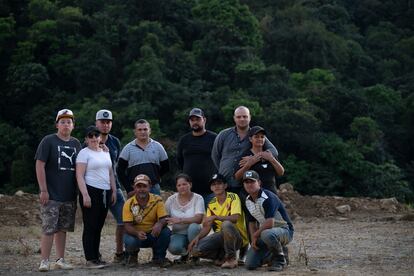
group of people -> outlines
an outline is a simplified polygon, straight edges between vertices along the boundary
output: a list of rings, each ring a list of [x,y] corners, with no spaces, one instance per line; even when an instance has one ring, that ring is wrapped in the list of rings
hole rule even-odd
[[[163,146],[151,137],[150,123],[142,118],[134,123],[135,138],[122,149],[119,139],[110,134],[113,118],[110,110],[98,110],[95,123],[85,130],[85,141],[83,145],[71,135],[75,121],[73,112],[68,109],[60,110],[55,118],[57,133],[45,136],[40,143],[36,155],[36,171],[40,192],[42,226],[40,271],[49,271],[52,263],[55,268],[66,269],[74,268],[64,260],[66,233],[74,230],[77,190],[83,217],[83,230],[82,241],[87,268],[102,268],[106,266],[99,249],[102,229],[109,209],[117,222],[115,237],[116,247],[114,262],[124,262],[130,266],[138,264],[138,254],[141,248],[151,247],[153,252],[153,263],[165,268],[172,264],[166,257],[167,249],[171,254],[181,256],[173,262],[180,263],[192,262],[197,264],[200,258],[211,259],[223,268],[234,268],[243,262],[249,270],[266,264],[271,271],[281,271],[288,263],[287,244],[292,240],[294,229],[286,210],[277,195],[276,176],[283,175],[284,170],[277,157],[278,153],[275,147],[266,137],[266,131],[260,126],[250,127],[250,113],[248,107],[240,106],[234,112],[235,126],[224,130],[217,134],[206,129],[206,117],[200,108],[192,108],[187,119],[192,131],[181,137],[177,145],[177,165],[182,172],[177,175],[175,181],[177,191],[164,202],[160,196],[162,176],[170,170],[168,156]],[[57,262],[49,262],[53,240],[56,247]],[[121,186],[126,190],[126,200]]]

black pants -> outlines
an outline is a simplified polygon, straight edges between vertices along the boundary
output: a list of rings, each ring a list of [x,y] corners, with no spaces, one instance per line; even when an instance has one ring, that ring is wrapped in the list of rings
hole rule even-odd
[[[110,205],[111,197],[111,190],[103,190],[99,189],[86,185],[89,195],[91,199],[91,207],[86,209],[83,205],[83,198],[81,193],[79,197],[80,205],[82,210],[83,218],[83,231],[82,240],[85,257],[87,261],[94,260],[98,260],[100,257],[99,247],[100,245],[101,231],[103,227],[108,211]]]

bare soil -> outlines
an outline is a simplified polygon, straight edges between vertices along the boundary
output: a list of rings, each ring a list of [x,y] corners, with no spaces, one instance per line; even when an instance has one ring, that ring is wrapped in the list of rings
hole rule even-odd
[[[289,213],[294,220],[295,232],[294,240],[289,246],[291,263],[280,275],[414,275],[414,212],[394,199],[347,198],[337,197],[303,196],[292,190],[290,185],[284,185],[278,193],[285,203]],[[40,260],[39,247],[40,227],[38,195],[21,194],[12,196],[0,195],[0,275],[15,275],[42,274],[36,271]],[[114,264],[100,270],[83,269],[84,258],[81,240],[82,227],[81,214],[78,213],[75,232],[67,234],[66,259],[77,267],[73,270],[67,271],[53,270],[45,274],[56,275],[173,275],[248,275],[277,274],[267,272],[265,267],[255,271],[249,271],[242,267],[231,270],[224,270],[215,266],[203,259],[200,266],[176,265],[165,270],[148,264],[151,258],[151,251],[146,249],[141,252],[139,257],[140,265],[136,269]],[[109,214],[102,234],[101,251],[105,260],[111,262],[114,251],[114,240],[115,222]],[[166,255],[172,260],[176,256]],[[53,250],[51,259],[55,256]]]

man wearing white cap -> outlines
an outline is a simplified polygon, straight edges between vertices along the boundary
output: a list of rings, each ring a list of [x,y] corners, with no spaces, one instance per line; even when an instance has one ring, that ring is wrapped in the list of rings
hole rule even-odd
[[[118,180],[116,174],[116,170],[115,170],[121,150],[121,145],[120,140],[116,137],[110,134],[112,126],[113,117],[112,112],[108,110],[103,109],[96,112],[96,120],[95,124],[101,134],[101,144],[105,144],[109,151],[110,155],[115,176],[117,192],[117,200],[115,204],[110,206],[110,210],[117,223],[115,235],[116,245],[116,251],[114,257],[114,262],[117,263],[122,262],[124,258],[123,242],[124,226],[122,219],[122,210],[125,200]]]
[[[54,239],[55,240],[57,260],[54,264],[55,268],[66,269],[72,269],[71,265],[65,262],[64,255],[66,240],[66,232],[73,232],[75,220],[77,190],[75,170],[76,161],[76,157],[81,148],[80,142],[75,138],[71,137],[71,133],[74,128],[74,116],[72,111],[68,109],[62,109],[57,114],[55,121],[57,130],[57,134],[51,134],[44,137],[38,146],[35,157],[36,163],[36,175],[40,190],[41,217],[42,223],[41,250],[41,255],[42,259],[39,267],[39,271],[50,271],[50,266],[49,259]]]

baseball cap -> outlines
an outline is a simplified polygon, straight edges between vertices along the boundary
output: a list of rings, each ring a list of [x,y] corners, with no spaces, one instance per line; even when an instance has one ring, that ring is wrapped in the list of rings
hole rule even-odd
[[[58,112],[56,118],[55,122],[56,121],[57,122],[60,120],[58,119],[65,118],[72,118],[70,119],[74,120],[74,115],[72,111],[68,109],[63,109],[59,111]]]
[[[250,170],[246,171],[243,175],[243,176],[242,180],[244,181],[248,179],[251,180],[260,180],[259,174],[255,171],[253,170]]]
[[[96,114],[96,120],[113,120],[112,113],[112,112],[108,110],[102,109],[103,110],[99,110]]]
[[[267,136],[267,134],[264,128],[260,126],[254,126],[250,128],[249,133],[248,132],[249,137],[253,137],[251,136],[258,134],[259,132],[263,132],[265,136],[266,134]]]
[[[213,175],[209,181],[209,183],[210,185],[216,181],[220,181],[224,183],[226,183],[226,180],[224,176],[220,174],[216,173],[217,174],[213,174]]]
[[[88,126],[85,130],[85,137],[92,133],[96,133],[100,134],[101,133],[97,127],[93,125]]]
[[[189,119],[192,116],[196,116],[201,118],[204,117],[204,112],[199,108],[194,108],[190,111],[189,115]]]
[[[150,179],[147,175],[143,174],[141,174],[137,175],[134,179],[134,186],[140,183],[151,184],[151,180]]]

